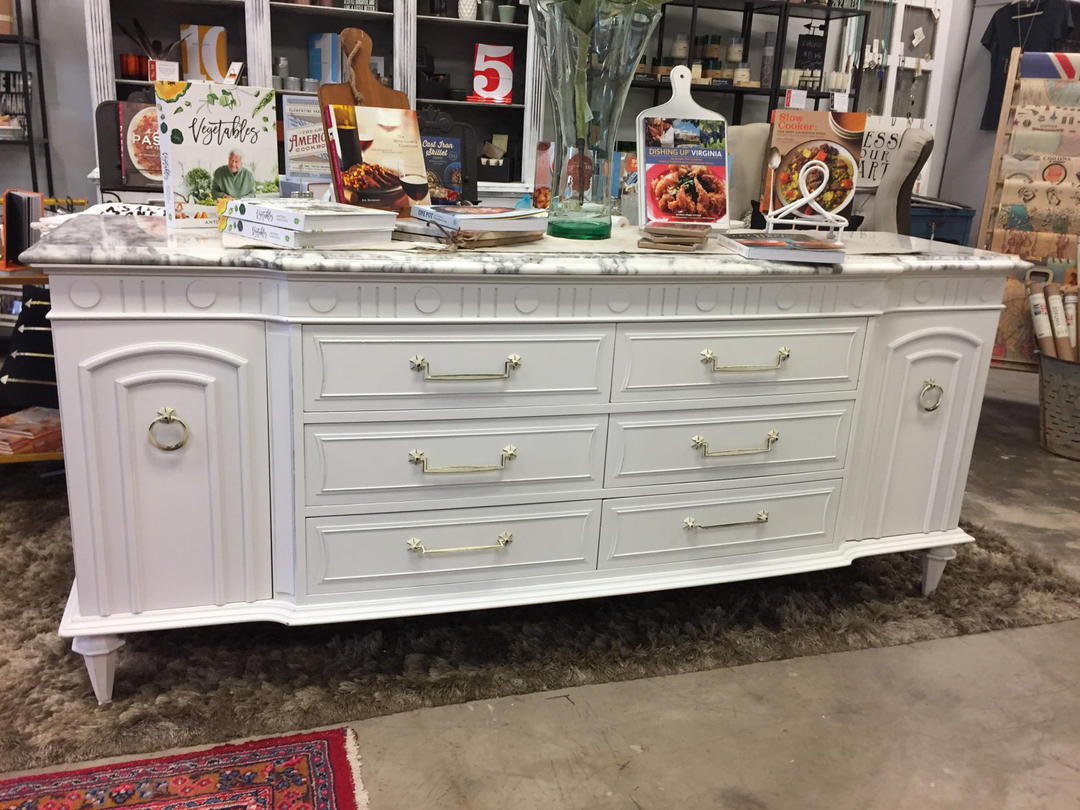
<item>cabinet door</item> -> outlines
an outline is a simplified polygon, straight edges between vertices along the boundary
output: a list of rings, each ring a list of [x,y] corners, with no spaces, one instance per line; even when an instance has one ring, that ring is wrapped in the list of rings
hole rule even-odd
[[[85,616],[253,601],[271,596],[267,415],[264,329],[261,324],[74,324],[59,322],[55,330],[80,607]]]
[[[875,378],[868,387],[860,420],[859,446],[872,448],[863,482],[861,539],[952,529],[957,525],[989,362],[988,348],[994,333],[997,312],[981,313],[949,313],[947,320],[938,316],[886,316],[873,342]]]

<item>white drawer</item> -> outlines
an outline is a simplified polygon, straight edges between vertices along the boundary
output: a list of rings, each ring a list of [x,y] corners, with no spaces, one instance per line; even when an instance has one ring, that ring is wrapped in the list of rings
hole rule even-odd
[[[322,594],[484,580],[488,581],[595,570],[599,527],[600,501],[474,509],[437,510],[400,514],[311,519],[307,520],[307,593]]]
[[[818,319],[801,321],[770,321],[723,324],[668,324],[620,325],[617,330],[613,401],[632,401],[701,398],[794,392],[851,390],[856,388],[866,325],[866,319]]]
[[[852,400],[790,405],[778,405],[613,415],[610,420],[605,486],[614,487],[701,481],[746,476],[805,472],[843,468],[845,461],[853,404]]]
[[[599,569],[664,564],[695,567],[703,560],[749,555],[760,558],[826,551],[836,546],[833,535],[840,488],[840,481],[823,481],[814,483],[754,488],[714,493],[605,500],[600,546]]]
[[[305,326],[303,330],[303,366],[305,409],[312,411],[403,408],[414,409],[608,402],[612,359],[613,327],[456,325],[452,326],[404,326],[392,328]]]
[[[308,505],[353,504],[360,502],[452,498],[504,493],[567,491],[602,487],[607,416],[588,415],[577,417],[558,417],[306,425],[305,430],[305,459]],[[471,471],[462,467],[482,467]]]

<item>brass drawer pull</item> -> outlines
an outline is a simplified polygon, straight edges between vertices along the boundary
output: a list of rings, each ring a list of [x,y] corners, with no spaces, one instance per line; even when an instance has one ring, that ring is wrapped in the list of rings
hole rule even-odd
[[[747,525],[755,525],[761,523],[767,523],[769,520],[769,513],[765,508],[757,513],[755,518],[751,520],[737,521],[728,523],[714,524],[699,524],[693,516],[687,516],[682,523],[685,530],[707,530]]]
[[[177,450],[184,446],[189,438],[189,429],[185,422],[178,416],[173,408],[163,406],[157,413],[156,418],[148,425],[148,435],[150,443],[157,449],[168,452]],[[160,422],[167,425],[177,423],[183,428],[183,434],[179,440],[171,444],[161,444],[154,435],[154,426]]]
[[[505,469],[506,463],[517,456],[516,446],[508,445],[502,448],[499,464],[492,465],[468,465],[437,467],[429,467],[429,461],[424,451],[415,448],[409,452],[409,461],[414,464],[422,465],[422,472],[435,474],[448,473],[462,473],[496,471]]]
[[[931,412],[936,410],[941,406],[943,399],[943,388],[932,379],[927,379],[919,395],[919,401],[924,411]],[[932,402],[927,400],[927,394],[936,391],[936,395]]]
[[[433,554],[460,553],[503,549],[513,542],[513,536],[511,532],[504,532],[499,535],[495,544],[487,545],[470,546],[436,549],[428,549],[419,538],[411,538],[407,541],[408,549],[414,552],[418,552],[424,555]]]
[[[691,443],[693,448],[702,450],[705,458],[748,455],[766,453],[771,451],[775,443],[779,441],[781,435],[775,430],[770,430],[766,435],[764,448],[750,448],[709,451],[707,439],[700,435],[692,436]]]
[[[503,373],[491,373],[431,374],[429,362],[421,355],[416,355],[409,359],[410,369],[423,374],[424,381],[481,381],[509,379],[511,372],[521,366],[523,359],[519,354],[511,354],[505,359]]]
[[[791,349],[785,346],[779,349],[776,361],[770,364],[754,365],[743,365],[721,366],[717,365],[717,356],[709,347],[700,352],[702,363],[711,364],[713,372],[747,372],[776,370],[780,368],[784,362],[788,360],[791,355]]]

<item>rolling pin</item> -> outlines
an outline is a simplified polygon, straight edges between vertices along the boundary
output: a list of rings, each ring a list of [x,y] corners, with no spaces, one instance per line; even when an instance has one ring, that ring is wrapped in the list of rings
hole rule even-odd
[[[1044,284],[1040,282],[1030,282],[1027,289],[1033,324],[1034,332],[1040,352],[1049,357],[1057,357],[1053,335],[1044,294]]]
[[[1071,362],[1076,362],[1076,355],[1069,341],[1069,330],[1061,292],[1061,286],[1053,281],[1045,285],[1044,291],[1054,339],[1055,348],[1058,358]]]

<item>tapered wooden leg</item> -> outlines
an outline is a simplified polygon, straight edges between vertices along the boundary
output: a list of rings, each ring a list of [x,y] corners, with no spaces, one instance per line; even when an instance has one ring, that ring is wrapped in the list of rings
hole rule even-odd
[[[922,592],[924,596],[929,596],[938,587],[947,563],[956,557],[955,547],[950,546],[944,546],[926,550],[923,561]]]
[[[83,656],[84,660],[95,695],[100,705],[111,702],[114,680],[118,657],[117,650],[124,645],[124,640],[117,635],[100,635],[96,636],[78,636],[73,639],[72,646],[73,651]]]

